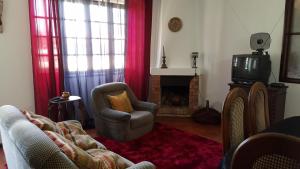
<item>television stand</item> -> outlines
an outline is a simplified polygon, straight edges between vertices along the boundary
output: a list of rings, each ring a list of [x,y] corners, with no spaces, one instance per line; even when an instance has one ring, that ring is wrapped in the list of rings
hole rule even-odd
[[[279,86],[275,87],[270,85],[267,86],[268,96],[269,113],[270,123],[271,125],[283,119],[284,119],[285,103],[286,97],[286,93],[288,86]],[[248,93],[249,93],[251,86],[252,85],[247,84],[231,83],[227,84],[230,86],[230,90],[234,88],[239,87],[243,89]]]

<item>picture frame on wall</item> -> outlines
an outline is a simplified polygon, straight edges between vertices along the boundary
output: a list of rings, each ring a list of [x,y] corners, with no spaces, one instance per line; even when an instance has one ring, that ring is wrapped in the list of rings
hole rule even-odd
[[[3,6],[3,0],[0,0],[0,33],[4,32],[3,31],[3,24],[2,20]]]

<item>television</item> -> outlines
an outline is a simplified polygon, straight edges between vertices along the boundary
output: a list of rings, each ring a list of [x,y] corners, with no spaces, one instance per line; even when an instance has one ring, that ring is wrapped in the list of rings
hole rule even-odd
[[[262,83],[268,84],[269,77],[271,72],[271,65],[270,56],[267,52],[264,54],[261,52],[254,52],[251,54],[245,54],[233,55],[232,62],[232,81],[236,83],[248,84],[252,84],[256,81],[264,82]]]

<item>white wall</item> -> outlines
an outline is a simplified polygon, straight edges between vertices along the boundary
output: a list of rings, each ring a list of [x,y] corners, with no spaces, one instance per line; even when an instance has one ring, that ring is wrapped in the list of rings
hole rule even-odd
[[[282,41],[285,1],[283,0],[232,0],[204,0],[203,2],[205,12],[204,27],[205,36],[202,39],[207,43],[204,43],[204,64],[206,72],[207,81],[206,82],[206,97],[213,101],[216,108],[221,110],[223,102],[228,91],[228,84],[231,80],[231,60],[233,54],[251,53],[249,42],[250,34],[258,32],[269,32],[271,35],[272,41],[270,49],[268,50],[271,56],[272,66],[272,70],[278,80],[281,50],[282,46]],[[270,81],[271,82],[276,81],[271,76]]]
[[[182,57],[183,53],[192,52],[193,49],[198,50],[203,58],[200,59],[201,63],[199,63],[204,73],[204,77],[202,83],[204,93],[202,93],[202,100],[206,99],[210,100],[214,108],[221,110],[224,101],[229,88],[227,84],[231,81],[231,60],[233,54],[252,53],[249,44],[250,34],[260,32],[270,32],[272,40],[270,49],[268,50],[271,56],[272,65],[272,69],[277,81],[279,76],[280,63],[284,18],[285,0],[191,0],[154,0],[154,5],[161,3],[159,7],[161,14],[161,21],[160,25],[167,25],[168,19],[172,16],[182,16],[183,23],[190,23],[187,29],[191,29],[186,32],[172,33],[165,28],[160,30],[161,35],[161,39],[157,38],[158,42],[163,42],[168,47],[167,52],[171,66],[186,66],[187,62]],[[298,103],[300,98],[300,84],[286,84],[289,86],[287,95],[285,117],[300,115],[300,104]],[[152,52],[152,63],[155,63],[160,60],[160,56]],[[276,81],[271,75],[270,82]],[[152,64],[153,67],[158,65]],[[183,28],[187,25],[183,24]]]
[[[4,0],[4,12],[2,17],[4,26],[4,30],[2,34],[0,34],[0,106],[5,104],[9,104],[14,105],[20,108],[34,111],[34,99],[32,69],[31,51],[30,38],[29,23],[28,2],[27,0]]]
[[[202,21],[201,15],[198,13],[202,13],[201,1],[197,0],[154,0],[153,15],[153,28],[152,39],[156,39],[154,44],[152,40],[151,67],[160,67],[161,63],[162,50],[162,46],[164,46],[166,55],[167,65],[170,68],[192,68],[191,52],[200,52],[201,42],[201,38],[203,31],[200,25]],[[168,27],[168,21],[173,17],[179,17],[182,21],[183,25],[181,30],[178,32],[171,32]]]

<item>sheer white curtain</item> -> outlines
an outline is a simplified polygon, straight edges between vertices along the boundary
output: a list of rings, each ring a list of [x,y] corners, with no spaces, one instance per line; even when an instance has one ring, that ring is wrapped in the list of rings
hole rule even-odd
[[[89,116],[92,117],[92,110],[90,104],[90,91],[96,86],[105,83],[124,80],[124,63],[125,41],[125,4],[124,0],[61,0],[60,5],[61,30],[62,34],[62,44],[64,63],[65,86],[66,90],[70,91],[72,95],[78,95],[82,97],[89,112]]]

